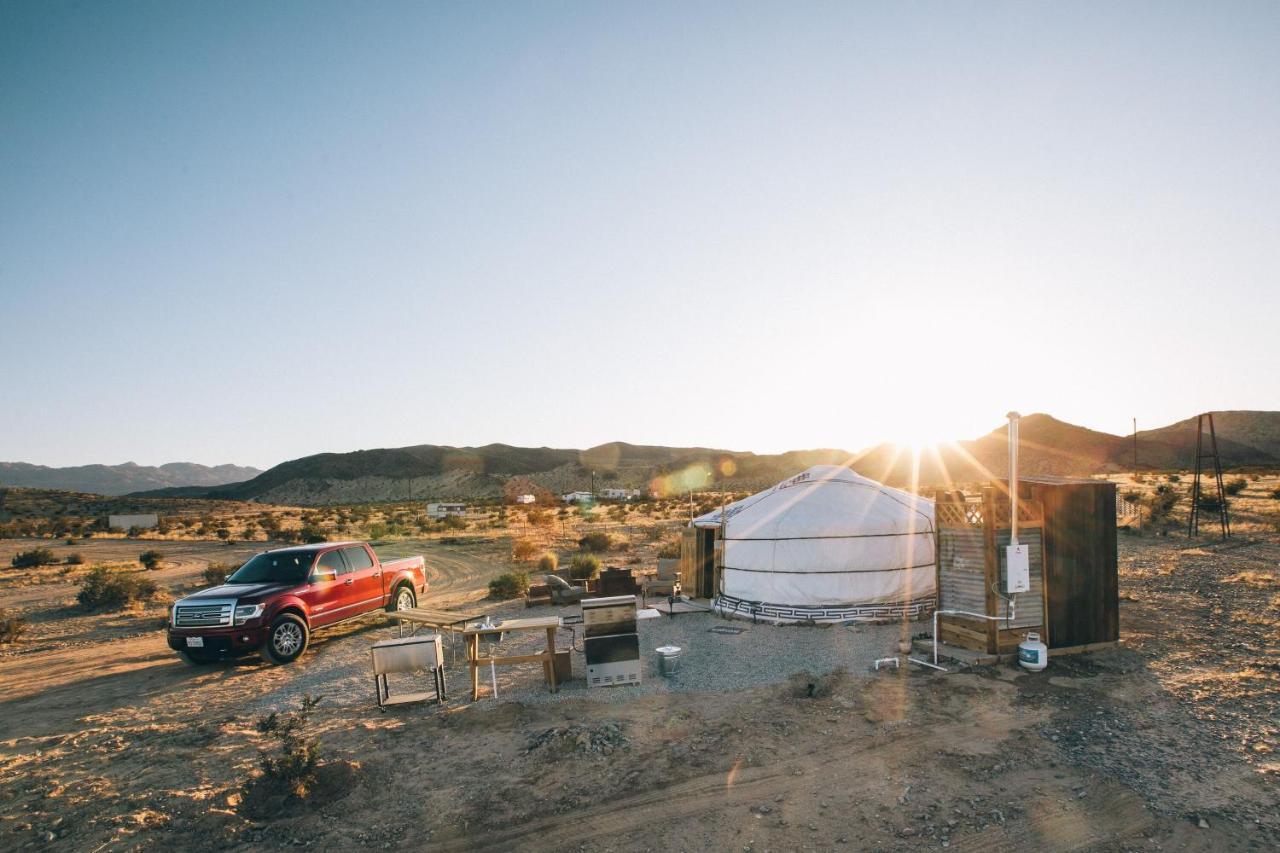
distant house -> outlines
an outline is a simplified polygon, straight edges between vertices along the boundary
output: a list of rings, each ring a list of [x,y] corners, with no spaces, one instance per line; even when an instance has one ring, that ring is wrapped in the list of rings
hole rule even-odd
[[[536,499],[533,494],[522,494],[516,496],[514,500],[515,504],[534,504]]]
[[[604,500],[611,500],[620,501],[635,500],[640,497],[640,491],[635,489],[607,488],[601,490],[600,497]]]
[[[462,503],[454,503],[438,502],[427,504],[427,514],[430,518],[437,519],[442,519],[449,516],[458,516],[465,515],[466,511],[466,504]]]
[[[575,491],[562,495],[563,502],[567,504],[591,502],[595,497],[592,492],[586,491]]]
[[[127,530],[131,528],[150,529],[158,526],[158,516],[154,514],[131,514],[127,515],[108,515],[108,528]]]

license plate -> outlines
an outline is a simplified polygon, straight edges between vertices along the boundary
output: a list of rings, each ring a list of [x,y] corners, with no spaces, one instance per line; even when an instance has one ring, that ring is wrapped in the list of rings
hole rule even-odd
[[[188,648],[202,648],[204,645],[203,637],[186,637],[186,644]]]

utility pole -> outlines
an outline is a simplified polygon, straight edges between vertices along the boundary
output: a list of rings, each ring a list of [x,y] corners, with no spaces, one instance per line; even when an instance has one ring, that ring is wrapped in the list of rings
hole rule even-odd
[[[1138,434],[1136,422],[1136,416],[1133,419],[1133,467],[1135,480],[1138,472]]]

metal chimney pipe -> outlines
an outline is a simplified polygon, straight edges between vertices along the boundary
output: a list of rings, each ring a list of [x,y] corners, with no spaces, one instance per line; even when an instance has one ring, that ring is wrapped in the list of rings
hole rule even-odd
[[[1014,410],[1006,414],[1009,421],[1008,433],[1009,455],[1009,483],[1011,514],[1011,528],[1010,545],[1015,546],[1019,545],[1018,534],[1018,463],[1020,414]]]

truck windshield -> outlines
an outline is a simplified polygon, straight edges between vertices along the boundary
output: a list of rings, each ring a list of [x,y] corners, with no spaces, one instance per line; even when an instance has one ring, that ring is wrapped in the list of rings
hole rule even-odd
[[[262,553],[255,556],[226,579],[225,584],[241,584],[275,582],[300,583],[305,580],[315,556],[314,552],[297,551],[291,552]]]

